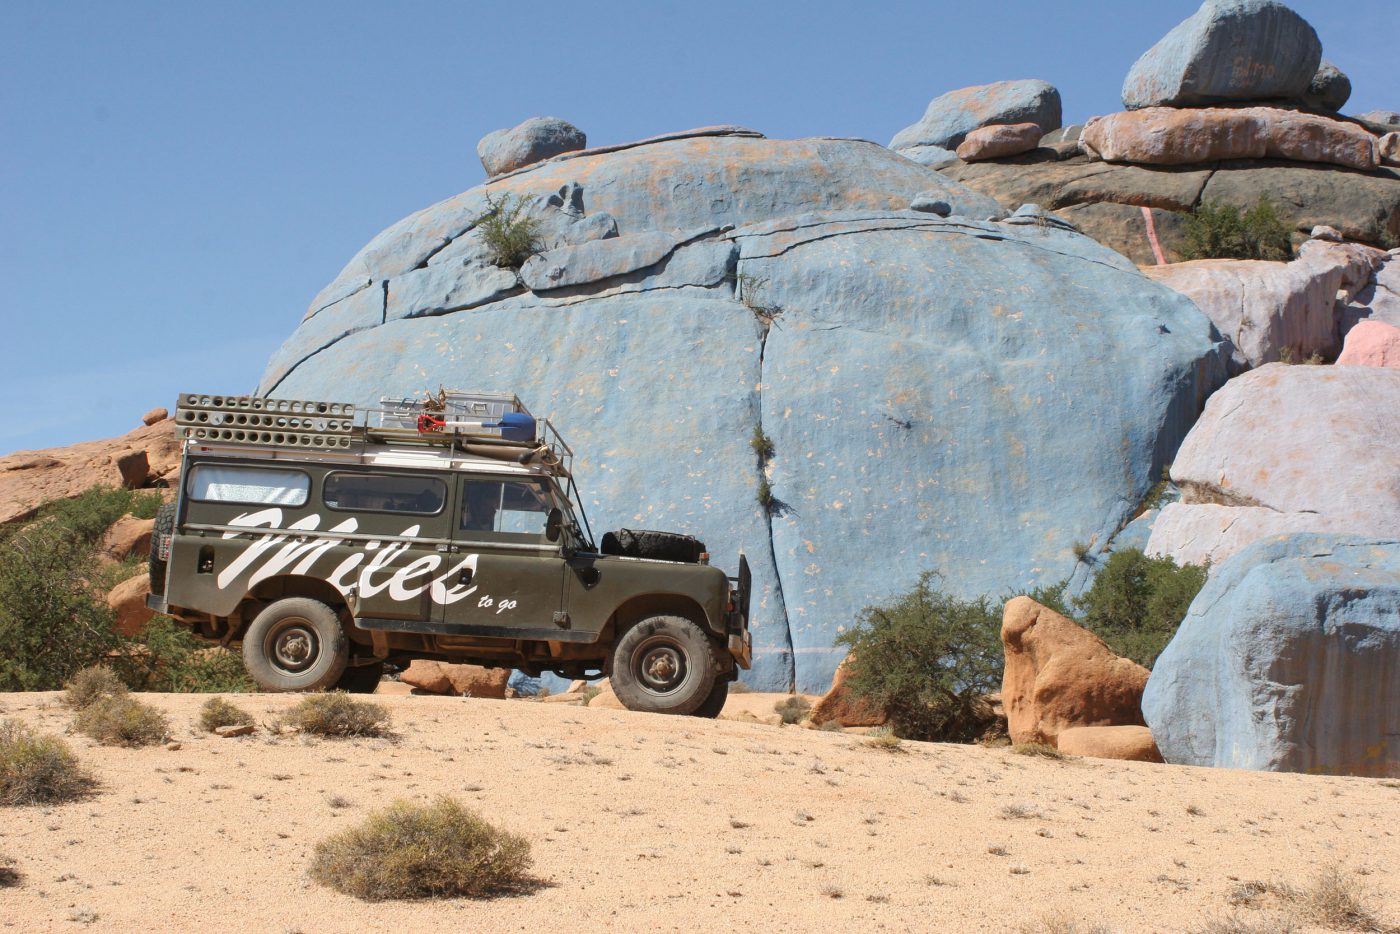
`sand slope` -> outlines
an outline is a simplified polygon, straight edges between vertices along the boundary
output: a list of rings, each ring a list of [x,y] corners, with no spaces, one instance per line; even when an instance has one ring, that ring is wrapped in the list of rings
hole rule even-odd
[[[895,754],[868,748],[852,735],[536,703],[427,697],[381,697],[394,716],[398,740],[334,741],[268,734],[227,740],[195,732],[200,696],[148,695],[172,720],[181,748],[111,749],[72,736],[69,741],[104,783],[97,797],[60,807],[0,811],[0,851],[15,857],[25,878],[19,887],[0,889],[0,930],[269,932],[610,930],[625,931],[1013,931],[1057,914],[1123,931],[1183,931],[1230,911],[1225,898],[1240,880],[1302,881],[1323,865],[1339,864],[1375,893],[1371,904],[1393,925],[1400,914],[1400,786],[1376,780],[1265,774],[1080,760],[1057,762],[975,747],[908,743]],[[396,797],[424,798],[450,793],[532,840],[543,890],[501,900],[364,904],[310,882],[304,872],[314,843]],[[61,733],[70,715],[53,694],[0,694],[0,714]],[[296,698],[255,694],[234,700],[268,719]]]

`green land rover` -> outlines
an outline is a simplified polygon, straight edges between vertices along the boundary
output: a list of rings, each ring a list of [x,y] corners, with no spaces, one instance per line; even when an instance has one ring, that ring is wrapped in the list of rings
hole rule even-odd
[[[248,672],[264,691],[372,690],[385,669],[420,657],[580,678],[607,675],[619,700],[629,709],[715,717],[740,669],[750,667],[749,569],[741,553],[735,578],[710,565],[702,544],[689,536],[626,529],[605,534],[595,547],[571,472],[572,452],[547,420],[535,418],[510,394],[442,392],[425,400],[384,401],[376,411],[347,404],[184,393],[175,413],[184,448],[179,496],[158,515],[151,556],[151,608],[175,618],[205,640],[240,649]]]

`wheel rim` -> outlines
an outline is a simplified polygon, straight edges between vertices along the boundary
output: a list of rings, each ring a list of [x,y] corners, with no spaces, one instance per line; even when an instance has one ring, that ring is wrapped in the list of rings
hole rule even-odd
[[[266,654],[273,667],[286,674],[299,674],[313,667],[320,658],[320,642],[313,625],[309,621],[299,617],[289,617],[282,620],[270,630],[264,644]]]
[[[655,636],[640,645],[633,654],[633,673],[638,684],[649,693],[663,695],[675,693],[687,680],[689,668],[684,650],[670,639]]]

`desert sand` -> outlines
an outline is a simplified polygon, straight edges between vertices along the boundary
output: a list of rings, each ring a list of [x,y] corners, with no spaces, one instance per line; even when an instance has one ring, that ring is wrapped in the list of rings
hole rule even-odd
[[[107,749],[74,734],[68,741],[102,782],[95,797],[58,807],[6,808],[0,815],[0,851],[16,859],[22,883],[0,890],[0,929],[19,931],[263,932],[462,931],[992,931],[1041,930],[1054,918],[1123,931],[1189,931],[1232,913],[1258,923],[1266,914],[1228,903],[1239,883],[1257,880],[1302,884],[1320,868],[1337,865],[1371,895],[1369,904],[1390,925],[1400,921],[1400,783],[1366,779],[1254,773],[1092,760],[1048,761],[997,748],[905,742],[897,753],[870,748],[860,736],[757,724],[670,717],[529,701],[397,696],[376,698],[393,711],[395,739],[329,740],[260,731],[242,739],[200,734],[195,723],[203,695],[144,695],[170,717],[179,748]],[[306,870],[315,843],[396,798],[428,799],[450,794],[533,841],[538,891],[494,900],[364,903],[309,881]],[[0,694],[0,714],[61,734],[71,717],[56,694]],[[232,698],[265,722],[296,701],[295,696],[251,695]]]

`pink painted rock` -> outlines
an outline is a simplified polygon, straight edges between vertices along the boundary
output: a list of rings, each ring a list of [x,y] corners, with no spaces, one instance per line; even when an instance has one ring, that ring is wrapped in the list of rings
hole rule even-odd
[[[1355,325],[1346,336],[1343,351],[1336,361],[1337,365],[1343,365],[1400,368],[1400,328],[1384,322],[1364,320]]]
[[[1161,763],[1163,759],[1153,739],[1150,729],[1145,726],[1121,725],[1109,726],[1074,727],[1061,731],[1058,736],[1058,748],[1060,752],[1070,755],[1098,758]]]
[[[1041,129],[1036,123],[1018,123],[1020,124],[985,126],[971,131],[956,149],[957,156],[967,162],[993,159],[1020,154],[1035,148],[1043,134]]]
[[[414,660],[400,675],[401,681],[431,693],[479,698],[504,699],[506,687],[510,674],[509,669],[488,669],[479,666],[422,660]]]
[[[1086,125],[1080,142],[1089,153],[1110,162],[1171,165],[1200,163],[1226,159],[1278,158],[1294,161],[1336,164],[1362,170],[1371,170],[1377,167],[1377,137],[1358,125],[1321,116],[1267,107],[1182,109],[1167,107],[1153,107],[1092,118]]]
[[[145,598],[150,592],[149,575],[144,572],[119,584],[106,595],[106,604],[116,615],[113,629],[121,635],[130,636],[138,635],[155,613],[146,607]]]

